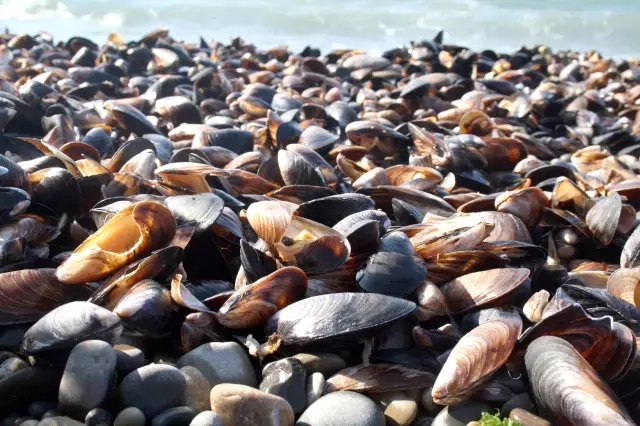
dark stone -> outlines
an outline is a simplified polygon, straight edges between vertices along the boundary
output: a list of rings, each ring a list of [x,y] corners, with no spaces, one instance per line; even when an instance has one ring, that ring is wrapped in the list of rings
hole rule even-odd
[[[196,415],[196,411],[190,407],[184,406],[182,407],[177,407],[166,410],[153,418],[151,426],[188,426]]]
[[[302,413],[306,406],[306,371],[301,361],[295,358],[286,358],[281,360],[272,362],[266,365],[262,372],[263,380],[260,385],[260,390],[275,395],[279,396],[287,400],[296,414]]]

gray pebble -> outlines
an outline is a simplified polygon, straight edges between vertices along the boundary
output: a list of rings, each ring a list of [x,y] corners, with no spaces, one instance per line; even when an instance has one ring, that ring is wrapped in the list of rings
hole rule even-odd
[[[143,412],[139,409],[135,407],[128,407],[121,411],[116,417],[114,421],[114,426],[145,426],[146,422],[146,418]]]
[[[190,407],[176,407],[164,411],[153,418],[151,426],[189,426],[190,423],[196,415],[196,411]]]
[[[220,416],[215,413],[211,411],[204,411],[197,415],[191,422],[188,426],[223,426],[222,420]]]
[[[211,387],[221,383],[240,384],[256,388],[257,382],[254,369],[245,351],[238,343],[232,342],[214,342],[204,344],[189,352],[182,356],[177,362],[179,368],[189,365],[199,369],[209,381]]]
[[[137,407],[144,413],[146,418],[151,418],[163,411],[180,405],[186,387],[186,383],[183,375],[177,368],[167,365],[152,364],[140,368],[128,374],[121,383],[119,389],[120,396],[124,405],[131,407]]]
[[[306,372],[301,361],[295,358],[287,358],[267,364],[263,369],[262,374],[263,380],[260,385],[260,390],[284,398],[291,406],[295,414],[301,413],[306,407]]]
[[[482,412],[493,412],[490,406],[482,403],[471,400],[466,400],[454,406],[447,406],[442,410],[438,414],[433,421],[432,426],[465,426],[470,422],[480,419]]]
[[[27,414],[31,417],[38,419],[41,419],[44,414],[48,411],[56,408],[56,405],[54,403],[47,401],[36,401],[31,403],[27,409]]]
[[[54,409],[50,409],[52,410],[49,410],[42,415],[41,420],[52,417],[57,417],[61,416],[61,413],[58,411]]]
[[[37,426],[85,426],[84,423],[79,422],[75,420],[65,416],[60,416],[56,417],[52,417],[42,420]]]
[[[192,407],[197,412],[205,411],[210,409],[210,405],[209,396],[211,389],[209,382],[203,374],[196,368],[192,366],[184,366],[180,370],[186,380],[186,387],[182,402],[183,405]]]
[[[39,421],[34,419],[30,419],[20,423],[19,426],[38,426],[39,422]]]
[[[382,411],[375,402],[363,395],[349,391],[344,391],[340,392],[334,392],[320,398],[303,413],[296,424],[298,426],[385,426],[385,419]]]
[[[424,390],[421,397],[421,404],[423,409],[430,415],[434,416],[441,411],[445,407],[442,405],[436,404],[433,399],[432,394],[432,386]]]
[[[112,424],[113,418],[110,412],[104,409],[99,408],[95,408],[88,413],[85,418],[85,425],[90,426],[108,426]]]
[[[301,361],[305,368],[308,375],[318,372],[323,374],[325,378],[329,377],[339,370],[346,368],[346,363],[342,358],[335,354],[318,352],[319,353],[300,353],[295,355],[294,357]]]
[[[114,347],[116,355],[116,368],[120,374],[127,374],[132,371],[143,366],[145,362],[145,357],[143,352],[136,347],[125,344],[116,344]]]
[[[0,364],[0,380],[1,380],[19,370],[25,368],[30,365],[20,358],[16,357],[11,358],[7,359]]]
[[[65,412],[78,416],[84,417],[89,411],[99,406],[105,398],[110,384],[110,380],[116,364],[116,355],[114,349],[106,342],[99,340],[89,340],[80,343],[74,347],[68,358],[59,388],[59,401]]]
[[[322,373],[317,372],[313,373],[307,377],[306,398],[306,403],[307,407],[308,407],[321,397],[324,389],[325,383],[325,379]]]
[[[19,417],[19,418],[15,420],[14,425],[18,426],[22,425],[27,422],[34,421],[39,422],[35,419],[27,416],[28,417]]]

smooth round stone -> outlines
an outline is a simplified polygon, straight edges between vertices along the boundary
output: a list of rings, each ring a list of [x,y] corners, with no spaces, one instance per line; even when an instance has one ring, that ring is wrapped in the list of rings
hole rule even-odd
[[[20,423],[19,422],[19,426],[38,426],[39,422],[38,420],[32,419],[28,419],[30,420],[26,420]]]
[[[263,392],[249,386],[225,383],[215,386],[211,391],[210,398],[212,411],[220,416],[224,425],[243,426],[251,426],[255,425],[266,426],[291,426],[294,421],[294,413],[289,403],[283,398]]]
[[[128,407],[121,411],[116,417],[114,421],[113,426],[145,426],[146,422],[146,418],[143,412],[139,409],[135,407]]]
[[[191,422],[188,426],[224,426],[221,417],[217,414],[211,411],[204,411],[197,415]]]
[[[179,368],[190,365],[200,370],[207,379],[212,387],[221,383],[227,383],[240,384],[255,387],[257,383],[255,372],[253,367],[245,351],[238,343],[232,342],[213,342],[204,344],[189,352],[182,356],[176,363]]]
[[[56,417],[50,417],[41,421],[38,425],[41,426],[85,426],[84,423],[79,422],[75,420],[65,416],[60,416]]]
[[[515,408],[510,412],[509,419],[519,422],[522,426],[552,426],[552,424],[546,420],[526,410],[519,408]]]
[[[49,410],[42,415],[41,420],[52,417],[57,417],[61,416],[61,413],[54,409],[50,410]]]
[[[196,415],[196,412],[193,408],[184,406],[185,407],[176,407],[164,411],[153,418],[151,426],[189,426],[190,423]]]
[[[92,410],[86,415],[85,420],[85,425],[89,426],[112,425],[113,418],[110,412],[104,409],[98,408]]]
[[[139,408],[144,414],[146,418],[152,418],[164,410],[181,405],[181,401],[183,397],[186,386],[186,382],[182,373],[176,368],[172,366],[159,364],[152,364],[140,368],[130,373],[125,377],[120,385],[119,390],[120,396],[124,406]]]
[[[421,397],[421,405],[425,411],[429,414],[434,416],[441,411],[445,407],[442,405],[436,404],[433,399],[432,394],[432,386],[424,390]]]
[[[431,426],[465,426],[470,422],[478,420],[481,416],[482,412],[493,412],[492,408],[485,404],[471,400],[468,400],[454,406],[447,406],[437,414]]]
[[[418,417],[412,424],[412,426],[431,426],[433,422],[434,418],[432,417]]]
[[[325,383],[325,379],[322,373],[313,373],[307,377],[306,398],[306,406],[308,407],[321,397],[324,389]]]
[[[262,372],[263,380],[260,385],[260,390],[271,394],[279,396],[287,400],[296,414],[302,413],[306,406],[306,372],[301,362],[295,358],[287,358],[266,364]]]
[[[385,426],[385,418],[381,409],[375,402],[363,395],[349,391],[343,391],[341,392],[334,392],[320,398],[307,409],[301,416],[296,424],[298,426]]]
[[[48,411],[56,408],[56,404],[52,402],[48,401],[36,401],[31,403],[27,409],[27,414],[31,417],[38,419],[41,419],[44,414]]]
[[[116,355],[116,368],[120,374],[126,374],[143,366],[145,362],[144,352],[136,347],[126,344],[116,344],[114,347]]]
[[[26,408],[32,402],[36,400],[56,400],[61,377],[61,372],[40,367],[28,367],[19,370],[10,376],[0,381],[0,413],[6,413],[15,410],[21,410]]]
[[[384,412],[385,419],[388,426],[407,426],[411,424],[417,415],[418,410],[418,406],[415,401],[408,399],[398,399],[389,403]]]
[[[294,357],[301,361],[306,370],[308,375],[318,372],[323,374],[324,378],[329,377],[339,370],[346,368],[346,364],[344,360],[337,355],[330,353],[324,353],[321,352],[317,353],[300,353],[295,355]]]
[[[501,409],[502,416],[505,417],[509,416],[509,415],[513,409],[518,408],[534,413],[536,412],[536,407],[528,393],[523,393],[515,396],[505,402]]]
[[[114,349],[106,342],[99,340],[89,340],[77,344],[70,353],[60,384],[58,399],[65,412],[79,416],[85,416],[87,412],[99,406],[105,398],[110,384],[110,380],[116,365],[116,355]]]
[[[11,375],[17,371],[25,368],[29,366],[29,364],[20,358],[16,357],[11,358],[7,359],[0,364],[0,380],[1,380]]]
[[[186,406],[192,407],[197,413],[211,409],[210,408],[209,396],[211,388],[209,382],[200,370],[192,366],[184,366],[180,370],[185,379],[186,383],[185,394],[184,392],[182,403]]]

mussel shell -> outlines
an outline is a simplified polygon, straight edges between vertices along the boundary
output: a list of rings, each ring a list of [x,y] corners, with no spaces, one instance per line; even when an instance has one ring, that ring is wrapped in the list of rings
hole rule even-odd
[[[269,319],[265,329],[267,336],[275,333],[279,336],[283,343],[289,345],[300,345],[330,341],[347,341],[356,337],[370,335],[411,313],[416,307],[415,303],[406,300],[378,294],[368,293],[337,293],[311,297],[297,302],[278,312]],[[340,317],[340,321],[334,320]]]
[[[417,256],[404,254],[393,252],[378,252],[369,257],[361,270],[359,270],[356,276],[356,281],[360,289],[369,293],[377,293],[390,296],[401,297],[405,297],[414,292],[417,288],[424,280],[426,275],[426,271],[422,262]]]
[[[78,343],[87,340],[102,340],[113,345],[122,333],[123,327],[120,318],[115,314],[103,308],[88,302],[70,302],[51,311],[32,326],[25,334],[20,345],[20,352],[26,354],[33,354],[60,349],[72,348]]]
[[[150,279],[146,279],[131,287],[114,308],[113,312],[120,317],[125,328],[145,335],[154,336],[161,335],[165,329],[177,307],[173,304],[170,292],[162,285],[157,282]]]
[[[349,219],[355,215],[351,215],[332,227],[346,237],[351,247],[351,254],[354,255],[374,252],[377,248],[380,235],[380,231],[379,222],[371,219],[366,219],[353,222]]]
[[[32,205],[43,205],[51,209],[59,215],[65,213],[71,216],[75,215],[80,206],[81,195],[80,188],[77,181],[70,172],[61,168],[50,168],[37,185],[32,188]]]
[[[245,240],[242,239],[240,241],[240,261],[248,283],[253,283],[266,276],[274,272],[278,269],[278,262],[274,259],[252,246]]]
[[[532,393],[537,405],[543,413],[549,416],[559,424],[578,424],[588,426],[594,426],[603,424],[614,425],[633,425],[634,423],[614,393],[577,351],[567,342],[557,337],[545,336],[537,339],[530,344],[525,355],[525,363],[532,389]]]
[[[214,224],[220,216],[224,206],[224,201],[219,197],[212,193],[203,193],[201,194],[173,196],[165,198],[165,205],[171,210],[179,224],[182,223],[194,222],[197,226],[198,232],[204,232]]]
[[[347,240],[341,236],[323,236],[305,245],[295,256],[296,265],[308,274],[318,274],[332,271],[340,267],[350,257],[351,247]]]
[[[622,208],[622,202],[620,196],[615,193],[598,201],[588,212],[585,219],[587,225],[595,238],[603,245],[608,245],[612,240],[617,229],[621,214]]]
[[[443,284],[456,278],[470,273],[485,270],[504,267],[509,263],[508,260],[490,252],[479,250],[472,250],[470,251],[460,251],[438,254],[424,258],[426,266],[429,276],[429,280],[436,284]]]
[[[324,392],[345,391],[365,392],[369,393],[408,390],[422,388],[431,386],[435,380],[435,376],[430,372],[406,366],[390,364],[376,363],[378,364],[363,364],[341,370],[336,373],[327,379]]]
[[[370,197],[359,194],[340,194],[306,202],[300,205],[297,212],[300,216],[323,224],[327,226],[333,226],[349,215],[367,210],[371,210],[375,209],[375,203]]]

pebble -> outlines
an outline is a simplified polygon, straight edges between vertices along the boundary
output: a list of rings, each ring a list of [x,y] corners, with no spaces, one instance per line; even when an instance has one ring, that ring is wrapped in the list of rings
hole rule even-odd
[[[434,418],[432,417],[419,417],[413,422],[412,426],[431,426],[433,422]]]
[[[19,370],[10,376],[0,381],[0,413],[6,413],[17,408],[26,407],[34,400],[56,400],[61,377],[61,372],[40,367],[28,367]]]
[[[136,347],[126,344],[116,344],[114,347],[116,355],[116,368],[120,374],[127,374],[143,366],[145,362],[144,352]]]
[[[43,420],[39,422],[38,426],[85,426],[84,424],[71,418],[64,416],[58,416],[56,417],[50,417]]]
[[[322,373],[317,372],[313,373],[307,377],[306,398],[306,406],[307,408],[322,396],[325,384],[325,379]]]
[[[469,422],[478,420],[481,416],[481,412],[494,412],[491,407],[485,404],[471,400],[468,400],[454,406],[447,406],[437,414],[431,426],[466,426]]]
[[[224,425],[243,426],[291,426],[294,422],[294,413],[289,403],[283,398],[263,392],[249,386],[227,383],[214,386],[211,391],[210,398],[212,411],[220,416]]]
[[[301,416],[296,424],[298,426],[385,426],[385,418],[382,411],[378,405],[372,400],[363,395],[349,391],[342,391],[328,394],[320,398],[307,409]]]
[[[38,422],[37,420],[31,417],[25,416],[27,417],[20,417],[15,420],[14,425],[22,425],[26,422],[34,421]]]
[[[185,394],[184,392],[182,403],[186,406],[192,407],[197,413],[211,409],[210,408],[209,396],[211,387],[206,377],[196,368],[192,366],[186,366],[179,369],[185,378],[186,383]]]
[[[514,420],[520,422],[522,426],[552,426],[552,424],[546,420],[526,410],[519,408],[515,408],[510,412],[509,419]]]
[[[52,410],[56,408],[56,404],[48,401],[36,401],[31,403],[27,409],[27,414],[31,417],[38,419],[42,418],[42,417],[47,411]]]
[[[50,410],[49,410],[42,415],[41,420],[52,417],[58,417],[62,415],[60,412],[54,409]]]
[[[20,414],[18,413],[11,413],[7,415],[2,419],[2,426],[13,426],[18,418],[20,418]]]
[[[262,372],[263,379],[259,387],[261,391],[282,397],[290,404],[295,414],[301,413],[306,407],[306,372],[302,362],[295,358],[286,358],[269,363],[265,366]]]
[[[188,426],[196,415],[196,411],[190,407],[182,406],[184,407],[177,407],[166,410],[154,417],[150,426]]]
[[[145,426],[146,422],[146,418],[143,412],[139,409],[135,407],[128,407],[121,411],[116,417],[114,421],[113,426]]]
[[[69,355],[60,385],[58,399],[64,411],[75,416],[85,416],[87,412],[99,406],[106,397],[110,382],[116,363],[116,355],[114,349],[106,342],[99,340],[87,340],[76,345]]]
[[[512,410],[516,408],[520,408],[527,411],[535,413],[536,411],[536,407],[528,393],[523,393],[515,396],[505,402],[501,409],[502,417],[508,417]]]
[[[15,372],[21,369],[25,368],[30,365],[20,358],[16,357],[11,358],[7,359],[0,364],[0,380],[1,380],[11,375]]]
[[[38,426],[39,422],[39,421],[34,419],[30,419],[20,423],[19,426]]]
[[[382,395],[377,394],[378,399],[382,404],[384,408],[384,414],[387,426],[408,426],[416,417],[418,410],[418,405],[415,400],[405,393],[403,392],[390,392]]]
[[[330,353],[324,353],[321,352],[317,353],[303,353],[297,354],[293,357],[301,361],[306,370],[308,375],[318,372],[323,374],[324,378],[329,377],[339,370],[346,368],[346,364],[344,360],[337,355]]]
[[[127,375],[120,384],[119,391],[123,404],[126,406],[139,408],[147,418],[151,418],[163,411],[180,405],[186,388],[186,382],[180,370],[172,366],[156,364],[151,364],[135,370]]]
[[[424,410],[430,415],[434,416],[441,411],[445,407],[442,405],[436,404],[433,399],[432,394],[432,386],[424,390],[421,396],[421,405]]]
[[[85,418],[85,425],[89,426],[112,425],[113,418],[110,412],[104,409],[99,408],[95,408],[88,413]]]
[[[182,356],[176,363],[179,368],[190,365],[200,370],[207,379],[212,387],[221,383],[229,383],[240,384],[253,387],[258,386],[254,369],[245,351],[238,343],[232,342],[213,342],[204,344],[189,352]]]
[[[211,411],[203,411],[194,418],[188,426],[224,426],[221,417],[217,414]]]

